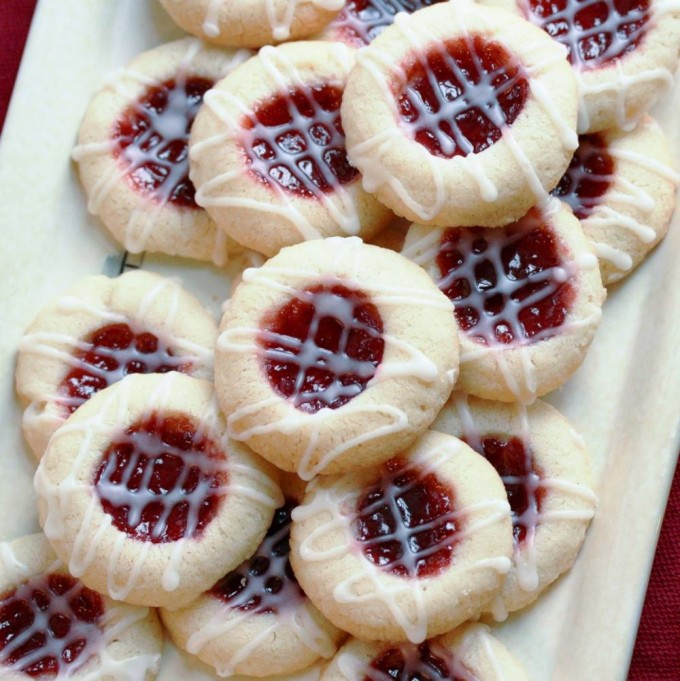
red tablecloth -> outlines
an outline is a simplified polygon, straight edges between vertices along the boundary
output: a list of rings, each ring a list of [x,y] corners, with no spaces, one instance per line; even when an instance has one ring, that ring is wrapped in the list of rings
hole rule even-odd
[[[680,488],[680,468],[676,473],[665,521],[662,530],[639,630],[628,681],[680,681],[680,583]],[[0,131],[4,122],[7,107],[36,0],[0,0]],[[595,679],[572,679],[571,681],[598,681]]]

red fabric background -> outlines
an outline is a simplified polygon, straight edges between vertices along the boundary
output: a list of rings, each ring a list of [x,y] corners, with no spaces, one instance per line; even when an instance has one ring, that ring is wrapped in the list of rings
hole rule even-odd
[[[678,582],[680,575],[680,468],[676,473],[665,521],[663,526],[629,675],[629,681],[680,681],[680,586]],[[8,104],[36,0],[0,0],[0,131],[3,125]],[[598,680],[573,679],[572,681],[594,681]]]

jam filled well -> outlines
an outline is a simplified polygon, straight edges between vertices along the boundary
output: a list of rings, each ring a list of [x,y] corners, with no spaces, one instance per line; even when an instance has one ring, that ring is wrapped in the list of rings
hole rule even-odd
[[[473,677],[462,670],[452,668],[462,666],[458,663],[451,665],[451,655],[446,651],[435,651],[429,643],[425,642],[417,646],[409,643],[404,643],[384,650],[374,659],[370,663],[362,681],[473,681]]]
[[[457,541],[456,536],[459,530],[455,516],[455,501],[453,492],[432,473],[410,466],[403,459],[395,458],[383,465],[381,478],[359,500],[353,525],[354,534],[366,558],[375,565],[400,577],[428,577],[438,574],[450,564]]]
[[[345,139],[340,114],[343,88],[327,83],[316,85],[303,85],[292,91],[278,94],[260,103],[253,113],[242,120],[243,131],[241,143],[244,149],[250,171],[258,180],[304,198],[318,197],[320,193],[330,192],[358,177],[358,171],[349,164],[345,147]]]
[[[415,140],[421,144],[433,155],[445,158],[482,152],[500,139],[504,128],[512,124],[523,110],[529,91],[528,79],[523,67],[500,44],[474,36],[441,43],[424,54],[418,54],[405,68],[406,83],[397,94],[402,125]]]
[[[366,294],[343,285],[328,283],[297,292],[292,300],[265,316],[258,338],[259,355],[270,384],[276,392],[293,403],[300,410],[313,414],[324,408],[335,409],[345,404],[362,392],[373,377],[382,359],[384,350],[383,323],[378,310]]]
[[[182,415],[164,416],[153,412],[115,437],[105,452],[94,476],[94,485],[104,511],[111,516],[114,527],[136,540],[163,543],[199,536],[216,515],[227,484],[225,456],[217,444],[199,432],[194,424],[188,417]]]
[[[34,678],[45,679],[69,676],[85,663],[98,648],[102,635],[100,623],[105,608],[101,597],[70,576],[53,573],[32,578],[12,591],[0,596],[0,677],[3,676],[2,667],[8,668]]]
[[[136,373],[165,373],[171,371],[189,372],[192,366],[184,360],[173,356],[173,352],[164,341],[151,332],[138,330],[133,331],[129,325],[124,323],[115,323],[100,328],[92,332],[80,342],[69,371],[60,384],[58,392],[65,407],[70,414],[97,392],[120,380],[126,375]]]
[[[520,221],[505,227],[489,228],[478,227],[451,229],[444,232],[436,260],[441,277],[438,286],[454,304],[455,317],[461,329],[475,341],[484,344],[502,343],[507,344],[545,337],[564,324],[575,294],[573,285],[562,265],[559,243],[554,232],[531,213]]]
[[[113,133],[114,155],[125,170],[126,180],[133,189],[148,196],[161,205],[169,203],[177,207],[194,209],[198,207],[195,201],[195,189],[189,178],[188,141],[191,127],[205,94],[214,84],[210,79],[180,75],[173,79],[147,89],[143,96],[123,113],[115,125]]]
[[[250,611],[260,614],[276,614],[282,609],[300,601],[304,596],[293,573],[289,558],[289,544],[291,513],[296,504],[291,500],[286,500],[285,504],[276,511],[271,525],[263,541],[253,556],[223,578],[211,589],[210,594],[227,603],[230,607],[243,611]]]
[[[529,19],[541,27],[552,37],[567,47],[569,61],[584,68],[593,68],[604,66],[636,49],[646,32],[650,15],[650,0],[527,0],[527,11]]]

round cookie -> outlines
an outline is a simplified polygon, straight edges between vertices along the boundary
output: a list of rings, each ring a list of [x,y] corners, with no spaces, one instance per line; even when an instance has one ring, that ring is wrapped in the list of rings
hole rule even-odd
[[[518,219],[538,202],[544,202],[563,174],[577,145],[576,127],[577,95],[575,78],[564,57],[564,51],[536,27],[508,12],[487,8],[464,1],[439,3],[410,15],[402,14],[357,56],[357,65],[351,72],[343,98],[342,113],[350,162],[361,171],[364,188],[401,216],[428,225],[496,226]]]
[[[461,441],[449,435],[428,431],[410,448],[376,469],[315,478],[308,486],[303,504],[294,511],[291,535],[291,561],[299,582],[311,600],[331,622],[363,640],[409,640],[417,644],[479,615],[510,566],[512,536],[508,502],[501,482],[493,467]]]
[[[120,601],[156,607],[181,607],[188,604],[255,550],[282,500],[273,469],[242,445],[229,440],[210,384],[175,372],[164,374],[132,375],[96,394],[82,406],[54,434],[36,472],[35,481],[40,522],[56,553],[85,584]]]
[[[52,434],[77,407],[98,391],[130,373],[180,371],[200,378],[211,379],[213,370],[213,350],[217,332],[216,322],[199,301],[183,289],[176,280],[139,270],[111,279],[102,275],[84,278],[66,294],[52,301],[40,311],[20,342],[16,370],[16,390],[25,409],[22,423],[24,435],[37,458],[41,457]]]
[[[495,618],[500,620],[531,603],[562,574],[570,569],[576,559],[598,500],[593,492],[589,457],[582,440],[559,412],[547,403],[538,400],[528,407],[483,400],[455,392],[440,413],[432,427],[462,439],[491,463],[503,480],[511,506],[515,542],[512,568],[506,578],[500,592],[493,600],[490,607]]]
[[[611,129],[579,137],[579,146],[565,175],[552,193],[560,199],[568,203],[580,221],[586,235],[592,241],[599,263],[604,285],[613,283],[628,275],[666,234],[675,205],[675,193],[680,177],[673,168],[674,164],[667,139],[658,125],[650,116],[644,116],[632,130]]]
[[[433,638],[418,646],[411,643],[396,643],[368,642],[352,639],[341,649],[321,677],[320,681],[376,681],[430,679],[454,679],[458,681],[528,681],[525,672],[504,645],[490,634],[488,628],[479,624],[468,624],[439,637]]]
[[[343,6],[345,0],[161,0],[161,4],[176,23],[186,31],[218,45],[255,48],[288,40],[296,40],[310,36],[322,30]]]
[[[11,542],[0,542],[0,678],[6,681],[26,681],[36,678],[67,678],[76,681],[94,681],[101,678],[110,681],[126,681],[133,678],[140,681],[152,681],[158,672],[163,644],[163,634],[155,612],[146,608],[117,603],[90,590],[69,574],[53,552],[44,536],[36,533]]]
[[[538,0],[482,0],[482,4],[513,11],[540,27],[564,46],[578,81],[580,96],[578,129],[580,133],[594,132],[613,127],[628,128],[654,105],[661,93],[672,86],[680,48],[680,9],[676,5],[658,0],[636,0],[624,3],[613,0],[559,0],[549,3]]]
[[[290,474],[282,477],[285,502],[275,513],[274,519],[263,541],[252,556],[217,582],[214,586],[186,608],[178,610],[161,610],[162,619],[174,642],[212,667],[223,677],[239,674],[258,677],[301,672],[320,658],[331,658],[336,652],[337,644],[344,634],[330,624],[314,607],[300,589],[289,562],[289,540],[291,512],[301,501],[304,493],[304,483]]]
[[[461,364],[457,389],[483,398],[528,403],[562,385],[581,364],[599,323],[605,295],[595,257],[578,221],[564,205],[553,198],[544,210],[533,209],[517,222],[503,227],[442,228],[434,229],[414,224],[409,231],[402,253],[424,267],[452,302],[460,330]]]
[[[355,59],[355,51],[341,44],[326,42],[301,42],[265,48],[223,80],[209,93],[192,129],[191,144],[191,177],[197,188],[197,199],[227,234],[240,243],[268,256],[274,255],[284,246],[322,237],[358,235],[369,239],[390,221],[392,213],[362,189],[360,173],[347,162],[340,107],[346,80]]]
[[[356,238],[331,238],[288,247],[258,269],[248,269],[226,308],[216,348],[216,391],[223,411],[227,415],[230,435],[244,442],[279,467],[307,480],[318,474],[331,474],[374,465],[389,459],[398,449],[409,446],[430,424],[449,395],[456,375],[458,360],[457,332],[449,302],[422,270],[394,252],[365,244]]]
[[[204,47],[197,39],[184,39],[166,44],[137,56],[93,97],[86,111],[73,155],[78,164],[79,174],[88,197],[88,210],[100,218],[117,241],[132,254],[148,251],[211,261],[218,265],[224,265],[229,254],[243,250],[218,230],[210,217],[195,201],[195,189],[189,178],[188,144],[189,132],[204,95],[214,84],[251,55],[249,51],[229,52]]]

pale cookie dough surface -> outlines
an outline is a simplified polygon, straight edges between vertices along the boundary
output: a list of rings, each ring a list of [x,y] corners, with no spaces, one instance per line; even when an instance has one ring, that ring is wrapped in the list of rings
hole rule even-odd
[[[22,423],[24,434],[36,457],[41,457],[51,436],[83,399],[70,397],[64,381],[73,372],[82,371],[111,383],[119,380],[128,371],[123,363],[131,360],[169,366],[199,378],[211,379],[213,370],[213,350],[217,332],[216,322],[207,310],[175,280],[139,270],[114,278],[96,276],[83,279],[68,292],[49,303],[40,311],[20,342],[15,379],[17,392],[25,409]],[[128,347],[120,355],[109,349],[100,349],[98,357],[113,358],[111,371],[102,371],[83,360],[83,353],[93,352],[92,335],[111,325],[126,325],[137,335],[151,333],[158,339],[157,352],[149,354],[135,353]],[[82,389],[78,394],[96,390],[86,381],[81,381]]]
[[[459,230],[462,235],[456,249],[465,255],[465,262],[457,268],[443,274],[437,259],[447,246],[447,236],[455,233],[456,228],[431,228],[414,224],[408,232],[402,254],[424,267],[442,290],[452,285],[458,277],[465,278],[469,286],[467,295],[454,302],[461,315],[471,304],[479,313],[502,295],[504,307],[494,315],[481,313],[476,323],[460,331],[461,365],[457,389],[480,397],[508,402],[519,401],[528,403],[565,383],[582,362],[601,319],[601,309],[606,293],[602,285],[597,261],[578,221],[564,205],[553,199],[543,213],[534,209],[514,225],[477,231]],[[560,265],[546,267],[531,274],[511,275],[514,266],[503,262],[503,254],[520,234],[531,236],[535,229],[544,230],[546,226],[554,241]],[[538,326],[529,336],[525,324],[527,310],[553,295],[557,295],[565,282],[572,287],[563,321],[557,326]],[[543,292],[516,300],[512,296],[525,296],[521,289],[533,280],[537,283],[548,279],[549,283]],[[541,254],[532,244],[525,255],[519,254],[516,259],[529,273],[534,253]],[[514,336],[509,343],[497,340],[501,327]],[[489,246],[478,252],[474,245],[476,237],[482,237]],[[484,267],[482,276],[477,270]]]
[[[78,164],[79,174],[87,195],[89,211],[99,217],[117,241],[133,254],[147,251],[211,261],[218,265],[225,265],[229,254],[238,255],[243,249],[219,230],[206,211],[200,208],[193,199],[193,187],[187,186],[189,168],[187,154],[190,113],[200,101],[191,83],[197,78],[213,85],[252,55],[248,50],[228,51],[205,47],[198,39],[181,39],[140,54],[121,71],[111,77],[107,83],[92,99],[85,113],[73,155]],[[164,112],[150,117],[150,108],[141,103],[155,91],[169,83],[176,85],[162,97],[155,95],[154,108],[166,103]],[[133,133],[122,133],[121,121],[132,114],[152,123],[155,133],[144,127],[148,123],[137,123]],[[136,140],[122,150],[116,136],[122,141]],[[164,179],[155,190],[153,181],[160,177]],[[192,100],[186,100],[185,87],[191,94]],[[161,134],[162,142],[155,139],[154,134]],[[186,196],[177,201],[178,191]]]
[[[51,602],[47,612],[30,607],[34,617],[30,628],[22,630],[16,639],[7,641],[0,652],[0,678],[4,681],[27,681],[36,677],[21,670],[49,655],[56,657],[60,679],[66,677],[75,681],[152,681],[158,672],[163,642],[163,633],[155,612],[147,608],[117,603],[102,595],[103,614],[94,624],[73,616],[83,604],[67,598],[70,592],[71,599],[86,598],[70,590],[60,596],[48,589],[45,580],[50,575],[68,576],[68,572],[52,550],[43,534],[35,534],[8,542],[0,542],[0,613],[7,601],[23,586],[48,594]],[[8,657],[19,647],[15,644],[25,640],[29,633],[38,634],[41,630],[45,632],[45,645],[37,648],[35,653],[23,656],[13,664],[8,662]],[[86,644],[79,656],[69,665],[64,664],[60,653],[69,640],[76,642],[80,636],[86,639]],[[70,617],[69,629],[65,636],[54,637],[46,619],[50,614],[50,623]],[[12,626],[12,621],[0,620],[0,631]],[[29,597],[29,591],[22,596]]]
[[[478,399],[456,392],[440,413],[432,427],[463,439],[480,454],[486,452],[505,468],[497,470],[519,503],[526,498],[526,508],[513,508],[513,525],[515,532],[513,563],[500,592],[491,602],[490,609],[496,619],[505,619],[508,613],[521,609],[532,602],[563,573],[570,569],[577,557],[590,521],[594,514],[597,500],[593,490],[589,455],[581,438],[557,410],[540,400],[527,407]],[[521,463],[517,461],[519,445],[524,447]],[[499,455],[500,443],[508,443],[504,454]],[[526,496],[517,490],[517,485],[521,485]],[[525,533],[520,540],[521,529]]]
[[[526,674],[519,663],[501,642],[492,636],[488,627],[478,624],[467,624],[446,634],[426,641],[426,655],[422,654],[418,646],[408,643],[368,642],[352,639],[341,649],[321,677],[320,681],[386,681],[396,678],[422,679],[443,678],[470,681],[528,681]],[[392,675],[380,668],[380,661],[392,660],[392,665],[385,665]],[[443,666],[446,670],[446,676],[441,676]],[[403,675],[393,676],[401,671]]]
[[[447,631],[480,613],[510,567],[512,536],[509,507],[503,486],[493,467],[462,442],[448,435],[428,430],[410,449],[397,455],[391,466],[402,466],[392,473],[389,464],[375,470],[320,477],[311,482],[303,504],[294,511],[291,538],[291,560],[303,590],[332,623],[360,638],[374,640],[409,640],[416,643]],[[384,520],[382,534],[372,538],[360,529],[362,508],[373,514],[374,507]],[[410,545],[426,543],[427,551],[419,554],[402,542],[423,527],[437,528],[439,540],[432,542],[424,536]],[[382,566],[365,551],[396,545],[402,548],[390,559],[385,553]],[[422,523],[409,524],[421,511],[417,499],[432,499]],[[433,490],[444,490],[434,502]],[[433,573],[428,573],[433,561],[438,561]],[[450,551],[445,559],[439,551]],[[386,522],[390,531],[383,530]]]
[[[359,239],[334,238],[290,246],[260,268],[245,271],[243,283],[236,289],[223,316],[216,351],[216,391],[222,408],[227,416],[230,435],[245,443],[284,470],[298,473],[303,478],[372,466],[389,458],[401,448],[408,446],[429,426],[450,393],[459,365],[457,331],[449,303],[424,272],[395,252],[363,244]],[[377,368],[366,361],[354,362],[347,353],[350,347],[347,336],[340,337],[337,351],[330,352],[310,336],[298,340],[263,331],[280,308],[314,296],[304,292],[320,285],[327,293],[334,285],[367,297],[382,320],[383,357]],[[336,408],[325,407],[311,413],[295,406],[295,399],[312,400],[315,394],[298,388],[300,379],[311,376],[315,367],[337,376],[369,369],[374,372],[364,390]],[[324,293],[315,303],[313,325],[329,317],[346,330],[360,328],[345,298]],[[265,365],[279,360],[299,366],[295,390],[288,398],[271,384]],[[345,389],[338,380],[333,380],[321,396],[330,405],[335,392]],[[265,342],[281,342],[287,349],[283,354],[266,347]]]
[[[464,1],[441,3],[410,15],[402,14],[358,56],[343,98],[342,114],[350,161],[362,172],[364,186],[399,215],[430,226],[447,224],[495,226],[517,219],[539,201],[543,201],[562,176],[577,145],[576,126],[577,98],[576,82],[562,50],[540,30],[508,12],[493,10]],[[434,105],[420,101],[421,97],[408,86],[409,69],[430,71],[426,54],[448,65],[452,73],[461,69],[445,47],[447,42],[476,55],[475,39],[501,47],[510,57],[510,64],[527,78],[526,101],[510,126],[496,101],[496,91],[489,75],[476,74],[480,82],[469,97],[482,97],[478,104],[503,136],[479,152],[447,158],[433,153],[415,138],[428,125],[438,138],[442,153],[453,146],[453,136],[460,150],[472,151],[470,139],[459,128],[472,105],[463,95],[439,104],[434,122],[429,111]],[[400,96],[406,92],[418,115],[409,123],[400,112]],[[450,134],[442,132],[448,107],[457,117]],[[433,84],[440,96],[454,97],[444,84]],[[507,82],[518,83],[518,76]]]
[[[344,0],[161,0],[161,4],[176,23],[186,31],[218,45],[253,48],[288,40],[296,40],[310,36],[323,29],[337,14],[344,4]]]
[[[258,546],[281,499],[276,471],[245,447],[226,437],[224,420],[216,405],[211,384],[176,372],[160,375],[132,375],[102,391],[80,407],[54,435],[35,475],[40,522],[56,553],[86,585],[121,601],[157,607],[180,607],[188,604],[246,557]],[[157,429],[165,425],[187,444],[183,449],[164,439],[162,447],[153,430],[144,429],[150,420]],[[104,501],[119,509],[128,509],[123,516],[123,528],[104,507]],[[202,527],[199,512],[210,499],[218,499]],[[143,520],[160,504],[158,520]],[[175,537],[172,524],[184,518]],[[161,484],[165,474],[171,475],[166,490]],[[107,460],[107,452],[123,452]]]
[[[282,247],[303,241],[331,236],[360,236],[369,239],[390,221],[392,213],[362,188],[360,175],[348,165],[345,155],[345,141],[340,124],[339,100],[355,58],[355,51],[342,44],[311,41],[262,48],[256,56],[238,68],[209,93],[192,129],[190,154],[192,179],[197,189],[197,200],[228,235],[240,243],[268,256],[276,254]],[[336,94],[323,94],[323,87],[335,88]],[[286,118],[277,107],[286,107]]]

